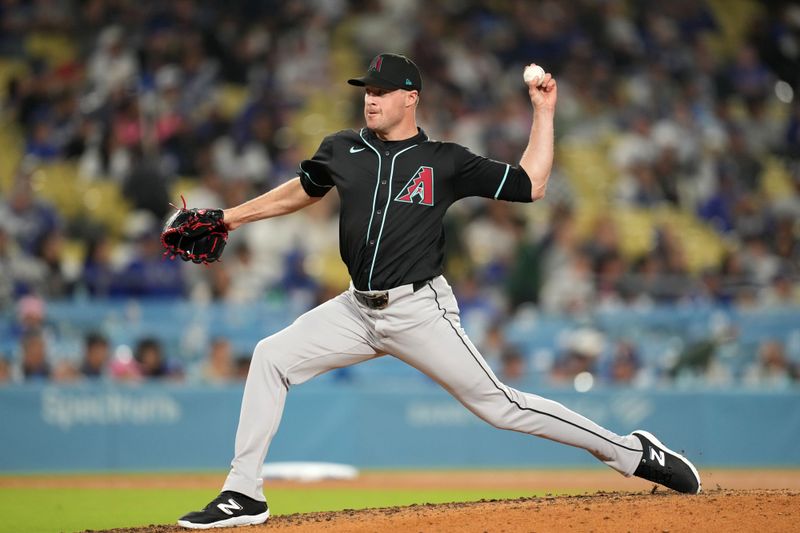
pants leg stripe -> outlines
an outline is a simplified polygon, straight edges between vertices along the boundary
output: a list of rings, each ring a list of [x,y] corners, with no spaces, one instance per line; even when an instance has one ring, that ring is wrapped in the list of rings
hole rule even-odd
[[[553,414],[527,407],[524,407],[510,397],[506,391],[501,387],[497,383],[480,363],[480,361],[476,356],[452,322],[446,317],[446,311],[439,302],[438,293],[429,281],[428,286],[433,290],[436,303],[439,309],[443,312],[442,316],[447,322],[456,334],[475,361],[481,368],[497,390],[503,393],[507,400],[521,410],[525,411],[529,411],[556,419],[562,422],[589,433],[616,446],[630,451],[641,452],[642,450],[627,447],[611,440],[587,428],[581,426],[575,423],[557,416]]]

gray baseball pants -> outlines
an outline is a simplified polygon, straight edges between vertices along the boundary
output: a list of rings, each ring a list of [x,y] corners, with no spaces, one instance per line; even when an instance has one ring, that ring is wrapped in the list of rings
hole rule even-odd
[[[495,427],[534,435],[584,449],[626,477],[634,473],[642,454],[641,444],[635,436],[620,436],[553,401],[508,387],[499,381],[460,326],[459,309],[451,288],[443,276],[438,276],[415,292],[410,284],[389,290],[389,305],[381,310],[370,309],[356,300],[351,289],[299,317],[292,325],[259,342],[255,348],[244,391],[235,445],[235,456],[223,490],[232,490],[263,501],[261,471],[269,445],[279,426],[289,386],[299,384],[332,369],[348,366],[390,353],[431,377],[473,413]]]

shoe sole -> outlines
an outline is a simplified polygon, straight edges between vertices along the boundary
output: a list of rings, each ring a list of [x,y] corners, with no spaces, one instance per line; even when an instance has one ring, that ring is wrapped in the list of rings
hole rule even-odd
[[[634,434],[639,434],[646,438],[665,451],[676,457],[689,467],[695,478],[697,480],[698,488],[694,494],[699,494],[702,490],[702,484],[700,476],[698,472],[692,463],[682,455],[672,450],[666,446],[652,434],[644,430],[636,430],[631,433]]]
[[[232,527],[254,525],[264,524],[270,516],[269,509],[265,512],[258,515],[250,515],[233,517],[209,524],[195,523],[183,520],[178,520],[177,524],[185,528],[192,529],[209,529],[227,527]]]

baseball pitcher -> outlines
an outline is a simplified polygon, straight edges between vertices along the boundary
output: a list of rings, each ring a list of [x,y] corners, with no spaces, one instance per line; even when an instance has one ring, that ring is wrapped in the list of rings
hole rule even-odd
[[[348,80],[349,84],[363,88],[365,128],[342,131],[325,137],[314,156],[300,164],[295,179],[229,210],[185,209],[167,225],[165,247],[183,259],[203,262],[217,259],[228,232],[250,222],[290,214],[318,201],[335,186],[340,196],[340,252],[351,277],[350,289],[299,317],[292,325],[256,344],[244,390],[231,468],[220,495],[201,510],[184,515],[177,524],[195,529],[264,523],[270,515],[259,476],[272,438],[276,435],[289,389],[324,372],[390,354],[428,375],[477,416],[496,427],[534,435],[584,449],[624,476],[639,476],[684,493],[699,493],[702,484],[695,466],[647,432],[639,430],[620,436],[551,400],[506,386],[497,378],[461,327],[458,304],[443,273],[443,218],[450,204],[468,196],[527,203],[544,197],[553,161],[554,141],[553,121],[558,87],[551,74],[532,67],[525,76],[534,116],[528,144],[517,166],[478,156],[459,144],[432,140],[417,125],[415,114],[423,88],[420,72],[411,59],[386,52],[375,57],[363,77]]]

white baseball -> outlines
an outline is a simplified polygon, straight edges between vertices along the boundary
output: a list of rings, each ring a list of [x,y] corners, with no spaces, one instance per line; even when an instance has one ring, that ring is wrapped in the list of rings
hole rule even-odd
[[[523,75],[523,78],[526,84],[531,84],[529,83],[534,82],[534,86],[539,86],[544,79],[545,75],[545,71],[541,66],[537,65],[530,65],[525,67]]]

